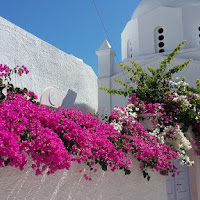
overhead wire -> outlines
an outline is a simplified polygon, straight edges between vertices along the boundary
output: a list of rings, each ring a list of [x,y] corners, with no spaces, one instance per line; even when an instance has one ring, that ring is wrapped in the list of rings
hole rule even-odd
[[[94,7],[98,16],[98,18],[99,18],[105,33],[108,41],[110,44],[113,50],[114,50],[114,46],[113,46],[108,33],[105,26],[102,18],[95,2],[95,0],[92,0]],[[121,68],[124,76],[127,81],[127,77],[125,75],[124,70],[125,69]],[[116,52],[115,51],[116,54],[117,62],[120,63],[119,59]]]

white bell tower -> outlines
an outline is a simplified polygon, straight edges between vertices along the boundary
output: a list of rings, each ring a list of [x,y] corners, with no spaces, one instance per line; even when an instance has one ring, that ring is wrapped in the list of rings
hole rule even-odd
[[[133,60],[144,69],[150,66],[156,69],[167,55],[173,51],[177,45],[186,40],[187,42],[183,49],[175,56],[169,67],[181,65],[189,59],[193,59],[192,63],[186,68],[179,72],[176,76],[181,77],[185,76],[187,81],[191,86],[195,86],[196,79],[200,79],[200,0],[142,0],[124,29],[121,35],[121,41],[122,63],[131,67],[130,61]],[[182,175],[180,178],[175,179],[171,179],[167,182],[168,188],[168,199],[185,199],[200,200],[200,172],[199,163],[193,167],[181,171]],[[125,73],[120,70],[120,63],[114,63],[115,54],[108,42],[106,40],[97,52],[99,63],[99,71],[98,86],[114,89],[119,89],[119,84],[115,83],[115,79],[125,80]],[[121,96],[108,94],[99,90],[98,95],[98,113],[105,113],[105,110],[111,111],[115,105],[121,106],[125,106],[127,101]],[[199,161],[194,153],[191,153],[198,162]]]
[[[116,54],[107,40],[106,39],[96,53],[98,56],[98,71],[99,69],[98,75],[99,73],[98,82],[98,86],[99,88],[104,87],[111,88],[111,85],[110,78],[113,74],[113,70],[115,59]],[[101,113],[105,113],[107,110],[110,114],[111,108],[111,94],[109,94],[100,90],[98,92],[98,112]]]
[[[124,30],[121,35],[122,49],[122,60],[126,58],[130,58],[130,54],[133,57],[143,56],[172,51],[176,46],[184,40],[187,41],[185,49],[198,48],[200,47],[200,1],[198,0],[142,0],[141,2],[133,14],[131,20],[127,24]],[[132,46],[130,47],[130,42]]]

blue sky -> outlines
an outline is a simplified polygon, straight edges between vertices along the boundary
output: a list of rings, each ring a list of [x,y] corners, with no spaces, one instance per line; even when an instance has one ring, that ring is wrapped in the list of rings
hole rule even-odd
[[[69,54],[71,54],[83,60],[84,62],[92,67],[98,76],[98,59],[95,53],[106,38],[106,36],[93,4],[92,0],[17,0],[0,0],[1,9],[0,16],[8,20],[36,36]],[[119,60],[121,60],[121,34],[126,24],[130,19],[135,8],[139,4],[140,0],[94,0],[107,30],[111,42]]]

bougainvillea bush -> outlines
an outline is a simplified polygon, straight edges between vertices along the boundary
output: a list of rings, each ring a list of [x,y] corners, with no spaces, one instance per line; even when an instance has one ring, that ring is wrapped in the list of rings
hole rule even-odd
[[[137,120],[135,116],[129,115],[125,108],[119,108],[111,113],[112,119],[112,124],[104,123],[97,118],[88,113],[84,115],[78,109],[66,109],[62,107],[56,109],[52,109],[37,102],[37,96],[32,92],[25,88],[21,89],[13,86],[11,79],[12,74],[16,73],[20,76],[24,73],[28,73],[27,68],[18,66],[12,69],[5,65],[0,65],[0,145],[0,167],[11,166],[15,166],[22,170],[26,164],[28,159],[32,160],[32,167],[36,172],[36,176],[45,172],[49,174],[61,169],[65,169],[69,170],[72,163],[86,164],[92,171],[96,172],[96,165],[100,165],[105,172],[108,168],[113,171],[120,169],[123,170],[127,175],[131,173],[132,157],[136,158],[140,162],[140,166],[143,171],[143,175],[149,180],[150,178],[147,172],[147,168],[155,169],[158,171],[166,170],[175,172],[176,168],[171,164],[171,160],[175,160],[179,154],[169,146],[161,141],[154,135],[149,134]],[[120,120],[117,127],[113,119]],[[85,174],[84,177],[88,180],[92,179]]]
[[[125,132],[129,132],[132,119],[142,122],[149,121],[150,126],[145,127],[146,131],[145,139],[146,138],[153,136],[161,143],[166,145],[178,154],[178,159],[180,160],[180,164],[185,164],[190,166],[195,163],[189,159],[188,152],[192,147],[192,145],[186,136],[186,133],[191,126],[192,129],[191,138],[195,139],[193,146],[195,146],[195,150],[198,155],[200,154],[199,148],[200,144],[200,82],[198,79],[196,88],[190,87],[188,83],[186,83],[185,78],[173,78],[174,74],[187,67],[191,60],[189,60],[183,64],[174,67],[168,70],[167,65],[170,64],[174,57],[174,55],[178,53],[185,42],[185,41],[176,47],[176,48],[167,58],[162,61],[159,68],[155,69],[148,67],[148,72],[143,69],[132,60],[133,67],[121,65],[128,72],[127,81],[125,82],[118,79],[115,81],[122,85],[124,89],[118,89],[100,88],[109,93],[122,95],[130,97],[125,108],[115,107],[113,113],[107,117],[109,123],[113,124],[116,129],[122,133]],[[134,156],[140,161],[141,157]],[[146,151],[142,150],[142,154]]]

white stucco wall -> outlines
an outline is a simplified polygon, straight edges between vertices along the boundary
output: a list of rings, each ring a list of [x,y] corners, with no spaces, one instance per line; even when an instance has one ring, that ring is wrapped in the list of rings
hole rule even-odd
[[[46,88],[52,87],[59,91],[63,100],[62,105],[69,108],[74,105],[81,109],[83,112],[88,111],[93,112],[97,110],[98,103],[97,86],[97,77],[91,67],[84,63],[83,61],[56,48],[24,30],[4,19],[0,16],[0,63],[6,64],[11,67],[15,67],[17,65],[23,65],[27,67],[30,72],[28,75],[21,77],[16,76],[14,80],[15,85],[22,87],[26,87],[31,90],[36,92],[40,100],[40,98]]]
[[[136,19],[134,20],[130,20],[125,27],[122,33],[121,34],[121,43],[122,61],[125,57],[126,59],[128,54],[127,49],[128,51],[127,45],[129,40],[131,41],[132,45],[132,50],[134,55],[137,56],[139,55],[139,39],[138,24],[138,20]]]
[[[186,48],[191,48],[200,47],[200,38],[199,36],[200,32],[198,29],[198,28],[200,25],[199,21],[200,15],[200,6],[196,6],[194,7],[187,7],[182,9],[182,14],[183,26],[184,40],[187,40]]]
[[[75,165],[68,171],[63,170],[51,175],[35,176],[34,173],[30,167],[30,165],[25,167],[24,171],[19,171],[18,169],[10,167],[0,168],[0,199],[3,200],[70,200],[139,200],[167,200],[166,189],[166,176],[161,175],[157,172],[150,171],[151,179],[149,182],[143,178],[142,172],[139,168],[137,161],[134,161],[134,164],[131,175],[124,175],[123,171],[113,172],[109,171],[105,172],[99,170],[95,173],[91,174],[93,178],[91,182],[84,179],[79,171],[84,166]]]
[[[163,41],[165,45],[164,45],[163,49],[165,49],[165,51],[170,51],[174,49],[176,45],[177,45],[183,41],[182,22],[182,13],[180,8],[176,8],[160,7],[150,12],[145,15],[138,18],[138,28],[139,36],[139,55],[144,56],[142,55],[154,54],[155,52],[155,40],[157,40],[157,38],[155,38],[155,30],[159,27],[163,27],[164,31],[164,35],[165,37]]]
[[[159,27],[162,27],[164,30],[164,38],[163,42],[165,44],[163,48],[166,52],[173,50],[175,46],[182,42],[183,40],[188,39],[183,37],[182,13],[182,8],[159,7],[137,18],[130,20],[127,24],[124,30],[121,35],[122,51],[122,60],[127,58],[127,42],[128,40],[132,41],[133,57],[147,55],[156,53],[156,44],[155,40],[158,40],[155,34],[155,30]]]

